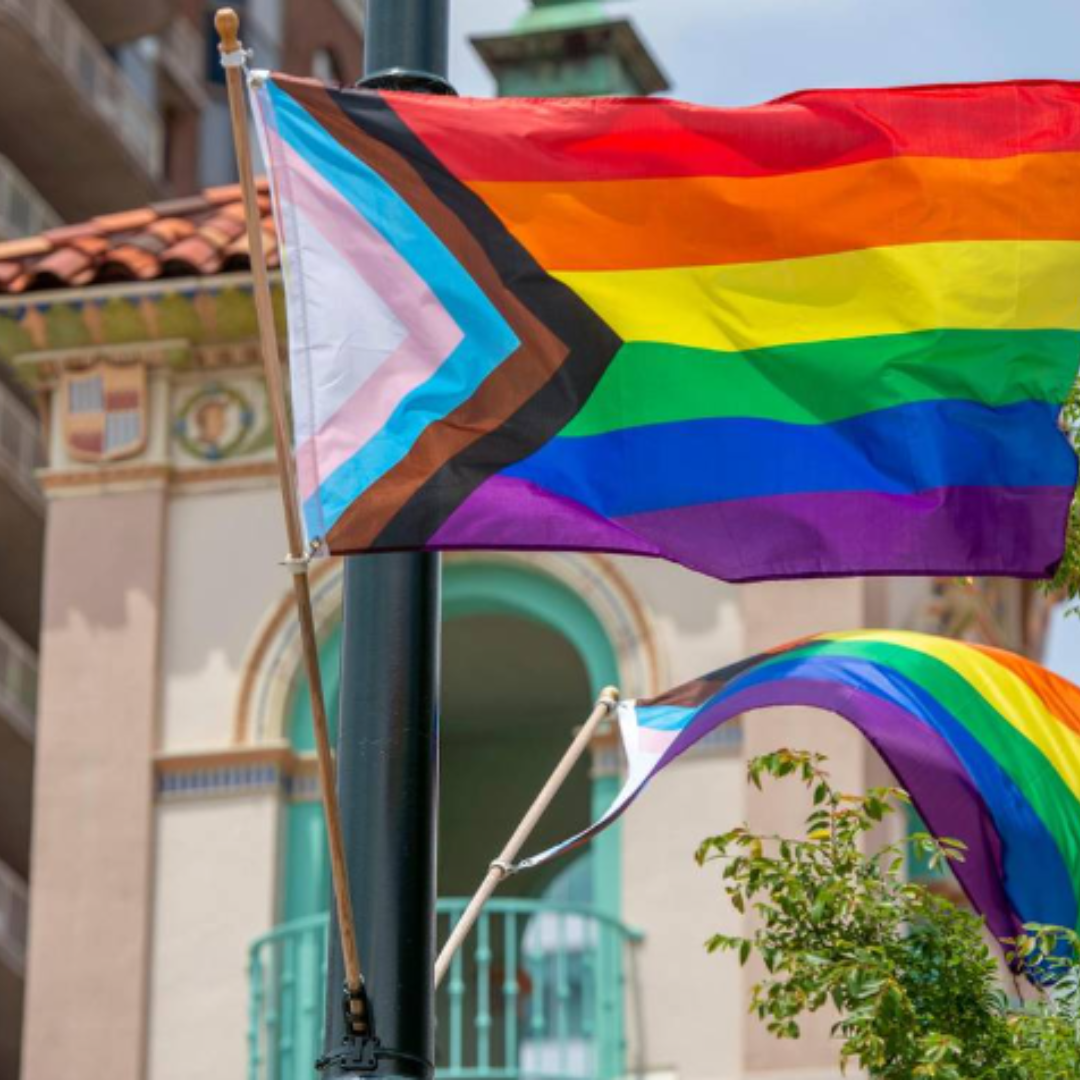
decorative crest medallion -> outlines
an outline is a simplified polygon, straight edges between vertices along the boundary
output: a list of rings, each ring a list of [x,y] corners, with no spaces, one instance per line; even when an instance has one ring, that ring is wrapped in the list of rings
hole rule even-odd
[[[238,387],[214,382],[200,389],[183,404],[176,419],[175,434],[180,444],[189,455],[207,461],[219,461],[239,456],[246,451],[255,423],[255,410],[247,396]]]
[[[147,380],[145,367],[140,364],[118,365],[101,360],[85,370],[63,373],[60,391],[63,403],[63,434],[67,449],[72,458],[87,462],[108,462],[137,456],[146,445]]]

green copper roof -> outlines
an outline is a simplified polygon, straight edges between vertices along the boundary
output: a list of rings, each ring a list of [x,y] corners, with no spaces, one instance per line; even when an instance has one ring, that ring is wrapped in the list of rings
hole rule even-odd
[[[609,17],[601,0],[533,0],[534,6],[517,20],[510,31],[514,34],[522,34],[571,28],[605,22]]]

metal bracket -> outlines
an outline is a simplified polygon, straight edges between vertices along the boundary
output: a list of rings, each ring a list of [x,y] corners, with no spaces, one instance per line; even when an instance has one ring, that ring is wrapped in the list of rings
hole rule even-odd
[[[242,68],[246,66],[249,61],[253,59],[254,55],[253,51],[242,47],[229,52],[221,52],[220,57],[220,63],[223,68],[239,67]]]
[[[342,1005],[345,1031],[356,1037],[377,1043],[374,1034],[375,1029],[371,1005],[362,977],[359,985],[355,990],[351,989],[347,982],[343,985]],[[353,1006],[358,1002],[360,1007],[357,1011]],[[363,1026],[359,1029],[358,1016]]]
[[[440,96],[459,96],[453,86],[446,80],[439,76],[426,72],[399,67],[392,67],[371,74],[357,81],[354,85],[360,89],[379,91],[384,90],[419,93]]]
[[[288,554],[281,560],[280,564],[287,569],[290,574],[299,575],[308,573],[310,565],[321,551],[322,542],[320,538],[313,538],[302,555]]]
[[[374,1072],[378,1065],[379,1040],[369,1037],[347,1039],[342,1049],[318,1058],[315,1063],[315,1069],[321,1072],[333,1068],[339,1071]]]
[[[346,982],[343,986],[341,1003],[344,1020],[345,1035],[341,1049],[319,1058],[315,1063],[315,1068],[321,1072],[333,1066],[338,1069],[371,1072],[377,1068],[380,1043],[374,1032],[374,1024],[369,1000],[363,982],[354,992]],[[363,1019],[364,1029],[357,1032],[357,1017],[352,1008],[357,1001],[361,1004],[360,1014]]]
[[[297,555],[287,554],[279,563],[293,576],[307,574],[309,570],[311,559],[309,555]]]

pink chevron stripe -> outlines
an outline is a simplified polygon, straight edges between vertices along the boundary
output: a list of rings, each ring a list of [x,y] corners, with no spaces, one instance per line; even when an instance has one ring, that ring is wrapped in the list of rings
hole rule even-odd
[[[266,136],[276,161],[285,163],[289,171],[287,190],[279,192],[321,236],[389,307],[408,332],[404,342],[371,373],[318,432],[296,448],[298,480],[302,498],[306,500],[333,471],[351,457],[384,426],[401,400],[432,376],[463,340],[463,332],[419,275],[344,198],[267,125]]]
[[[639,752],[652,756],[654,755],[658,757],[669,748],[679,734],[677,731],[663,731],[639,726],[638,733],[638,744]]]

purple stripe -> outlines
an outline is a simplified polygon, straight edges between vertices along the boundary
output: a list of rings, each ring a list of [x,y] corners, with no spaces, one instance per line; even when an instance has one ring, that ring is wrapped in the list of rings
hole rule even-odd
[[[964,863],[953,863],[954,873],[976,910],[984,916],[992,933],[999,939],[1018,935],[1022,926],[1004,891],[1001,841],[980,793],[948,743],[935,731],[902,708],[868,692],[848,686],[809,679],[788,677],[775,682],[760,684],[727,697],[721,694],[701,707],[653,767],[645,781],[615,808],[582,834],[528,861],[532,866],[581,843],[611,823],[631,805],[660,770],[716,728],[743,713],[762,708],[781,706],[807,706],[833,712],[852,723],[872,744],[909,794],[932,834],[960,840],[968,847]]]
[[[700,505],[638,514],[619,519],[620,524],[661,551],[665,557],[702,572],[731,581],[843,575],[903,574],[933,576],[974,575],[1047,576],[1061,557],[1073,489],[1066,487],[1006,488],[955,487],[904,495],[869,492],[825,492],[774,496]]]
[[[911,495],[864,492],[828,492],[782,495],[704,504],[606,519],[582,504],[550,492],[529,481],[496,476],[482,484],[442,526],[427,545],[431,549],[589,550],[663,557],[725,581],[743,581],[849,575],[900,574],[934,576],[996,575],[1046,577],[1061,557],[1073,489],[1066,487],[1004,488],[942,488]]]
[[[471,549],[532,550],[586,550],[653,556],[663,555],[658,547],[611,520],[572,500],[552,494],[528,481],[496,475],[482,484],[450,517],[425,546],[433,550]]]

